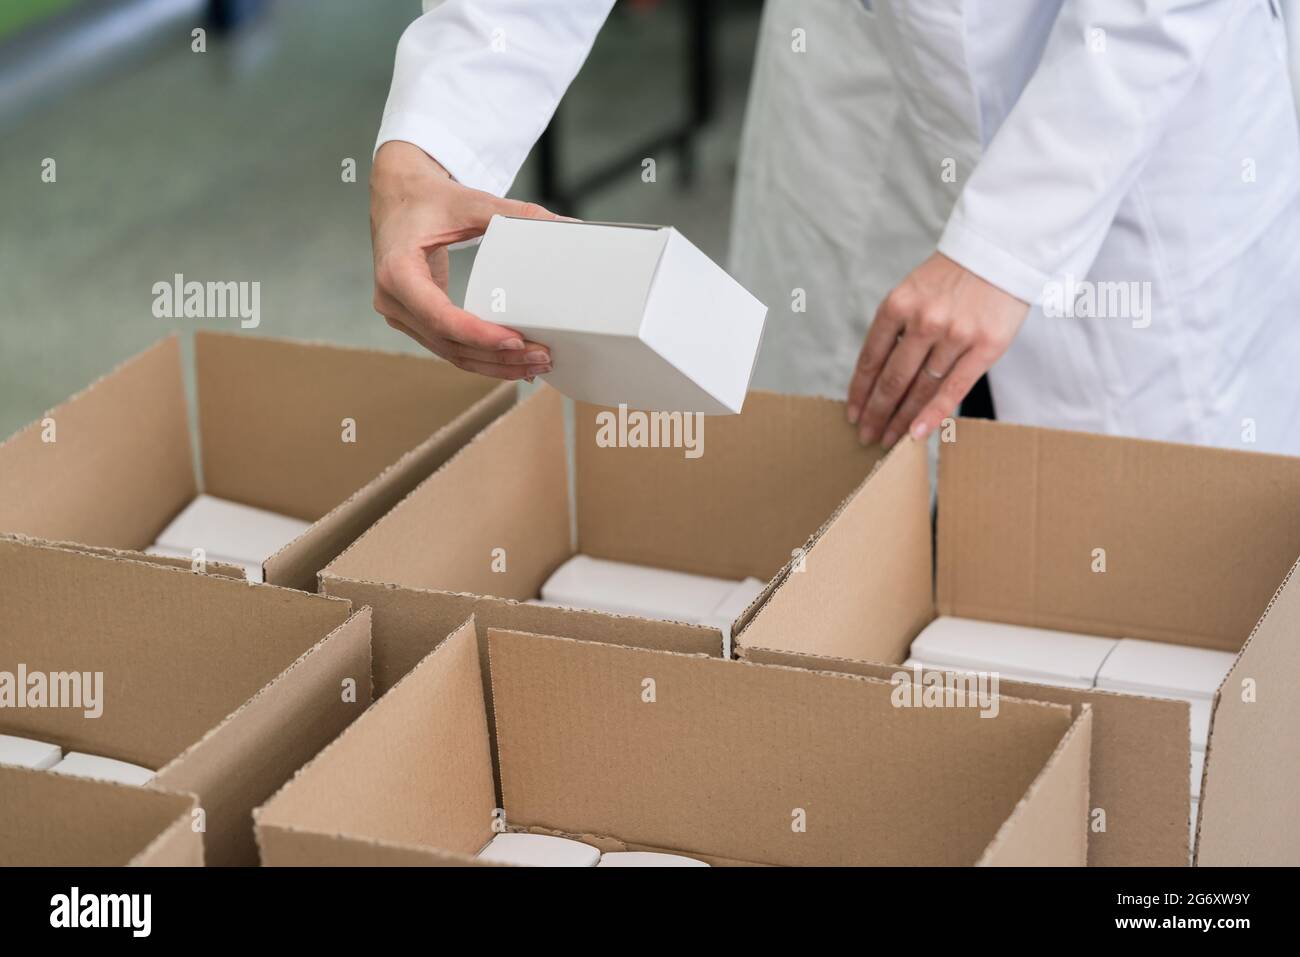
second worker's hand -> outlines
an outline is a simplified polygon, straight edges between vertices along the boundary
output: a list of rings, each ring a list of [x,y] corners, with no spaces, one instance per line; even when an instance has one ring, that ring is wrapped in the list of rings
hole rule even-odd
[[[509,380],[528,378],[551,371],[551,357],[546,345],[531,342],[512,329],[483,320],[455,305],[447,295],[449,245],[483,235],[493,214],[544,219],[559,218],[541,206],[498,197],[457,183],[434,159],[417,147],[404,141],[388,141],[377,151],[370,179],[370,214],[374,267],[374,308],[391,326],[463,370]]]
[[[879,307],[857,361],[848,393],[847,415],[865,445],[878,441],[887,449],[906,433],[923,440],[951,415],[976,382],[1008,348],[1026,318],[1030,306],[939,253],[934,253],[892,290]]]

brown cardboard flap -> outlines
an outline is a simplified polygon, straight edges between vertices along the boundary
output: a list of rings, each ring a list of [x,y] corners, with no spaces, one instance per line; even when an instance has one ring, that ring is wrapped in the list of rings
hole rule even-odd
[[[440,851],[434,848],[403,845],[342,835],[297,830],[276,825],[261,824],[257,831],[262,864],[267,867],[421,867],[430,866],[459,867],[476,865],[475,859],[467,855]]]
[[[277,850],[287,844],[267,832],[272,828],[350,835],[400,844],[420,845],[474,855],[491,838],[495,800],[486,718],[474,624],[466,621],[365,714],[364,718],[346,730],[256,814],[259,839],[268,863],[289,863],[291,858],[277,859]]]
[[[983,866],[1086,866],[1088,858],[1089,758],[1091,743],[1091,709],[1085,705],[1053,755],[978,863]]]
[[[94,546],[71,542],[51,541],[20,535],[9,535],[12,539],[42,544],[61,549],[142,562],[155,565],[192,571],[192,562],[186,558],[160,555],[152,555],[139,551],[101,546]],[[243,581],[247,581],[244,569],[240,566],[217,561],[206,561],[203,567],[204,573]]]
[[[20,533],[40,538],[119,547],[145,548],[197,491],[178,341],[171,335],[125,363],[0,444],[0,531]],[[46,418],[53,419],[54,441],[44,441]]]
[[[486,428],[325,569],[323,575],[406,586],[523,599],[534,598],[548,575],[571,555],[568,483],[561,395],[550,388],[541,388]]]
[[[598,446],[599,416],[617,416],[619,411],[575,403],[576,504],[579,551],[592,556],[727,578],[771,578],[869,472],[881,451],[862,447],[845,419],[843,402],[757,391],[748,395],[742,415],[704,417],[702,455],[688,459],[681,448],[639,448]]]
[[[511,825],[609,834],[631,843],[696,850],[707,855],[771,864],[974,864],[1035,779],[1072,722],[1069,708],[1002,698],[997,719],[983,719],[975,707],[895,708],[891,684],[866,678],[617,647],[492,629],[489,638],[503,801]],[[801,809],[806,816],[806,831],[793,827]]]
[[[251,811],[276,791],[297,770],[366,709],[371,701],[370,654],[370,610],[361,609],[297,660],[225,720],[158,773],[153,785],[200,794],[206,821],[207,860],[210,866],[257,865],[257,856],[252,827]],[[345,696],[345,681],[351,693]]]
[[[958,422],[955,441],[941,444],[938,531],[937,593],[939,613],[1104,635],[1169,641],[1236,652],[1300,550],[1300,458],[1247,453],[962,419]],[[1093,572],[1097,549],[1104,549],[1105,573]]]
[[[1248,865],[1294,865],[1300,861],[1300,734],[1300,698],[1295,689],[1300,673],[1300,580],[1293,565],[1224,681],[1217,696],[1206,753],[1196,863],[1203,866]]]
[[[518,388],[512,383],[502,383],[448,424],[427,438],[332,510],[301,535],[264,562],[264,581],[309,592],[315,590],[318,572],[382,517],[480,431],[515,404]]]
[[[196,802],[192,795],[129,787],[125,785],[0,765],[0,866],[116,866],[160,863],[202,865],[201,837],[191,829],[191,812]]]
[[[495,627],[639,647],[721,656],[721,637],[718,631],[700,626],[519,603],[508,600],[405,588],[333,577],[326,572],[321,581],[322,594],[349,599],[355,608],[368,604],[374,611],[374,671],[376,696],[381,696],[467,618],[473,617],[478,629],[486,676],[486,628]]]
[[[898,443],[808,545],[801,566],[796,565],[738,635],[737,644],[740,649],[759,647],[795,652],[884,661],[902,661],[913,637],[932,617],[930,498],[926,446],[908,439]]]
[[[228,333],[200,332],[195,335],[195,358],[204,487],[208,493],[310,521],[320,518],[413,447],[444,426],[496,387],[495,382],[427,357]],[[355,423],[355,442],[343,442],[345,418]]]
[[[1081,690],[1002,680],[1000,693],[1020,699],[1059,703],[1070,707],[1078,714],[1084,705],[1092,711],[1090,737],[1093,745],[1090,766],[1091,810],[1105,813],[1097,822],[1102,828],[1090,830],[1088,842],[1089,866],[1186,866],[1188,859],[1187,819],[1189,812],[1189,752],[1170,743],[1189,740],[1189,708],[1185,702],[1095,690]],[[887,680],[901,669],[894,664],[749,648],[744,651],[746,661],[848,673]]]
[[[21,665],[31,672],[103,672],[103,714],[89,720],[81,709],[44,707],[0,710],[0,731],[56,741],[69,750],[83,750],[155,768],[163,766],[226,717],[348,616],[349,603],[307,594],[0,537],[0,670],[14,671]]]
[[[192,808],[189,812],[178,818],[146,848],[132,859],[129,866],[140,867],[205,867],[203,834],[197,830]],[[192,803],[196,800],[192,795],[186,795]]]

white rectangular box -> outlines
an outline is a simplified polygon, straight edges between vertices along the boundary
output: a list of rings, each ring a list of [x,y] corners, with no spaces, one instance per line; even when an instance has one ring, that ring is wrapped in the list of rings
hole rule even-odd
[[[698,623],[709,617],[734,591],[738,582],[595,558],[579,554],[560,566],[542,586],[541,597],[544,602],[617,614]]]
[[[8,735],[0,734],[0,765],[8,765],[40,770],[52,768],[63,758],[60,746],[41,741]]]
[[[1088,689],[1094,686],[1088,681],[1062,678],[1058,676],[1008,672],[995,668],[983,668],[975,669],[964,666],[955,666],[950,664],[920,661],[914,658],[908,658],[901,667],[911,672],[918,666],[923,669],[960,672],[966,674],[972,674],[996,672],[999,681],[1018,681],[1034,683],[1050,686],[1080,689]]]
[[[232,560],[246,565],[260,563],[310,528],[309,523],[282,515],[200,493],[159,535],[154,546],[176,549],[188,556],[193,548],[200,547],[204,549],[209,560]]]
[[[672,227],[539,220],[493,216],[479,246],[466,291],[465,309],[485,320],[503,325],[549,347],[554,368],[544,379],[569,397],[594,404],[673,412],[737,413],[742,409],[762,335],[767,308]]]
[[[556,836],[525,833],[502,833],[495,836],[476,856],[481,860],[523,866],[550,867],[595,867],[601,854],[596,847],[577,841]]]
[[[55,773],[66,774],[132,785],[142,786],[149,783],[155,775],[154,771],[124,761],[78,752],[68,752],[59,763],[49,769]]]
[[[1211,698],[1234,662],[1235,655],[1227,652],[1152,641],[1125,638],[1121,640],[1097,675],[1097,688],[1166,697],[1189,697]]]
[[[1023,680],[1061,679],[1071,687],[1093,687],[1099,670],[1117,644],[1117,639],[1097,637],[979,620],[942,616],[930,623],[914,640],[911,647],[911,656],[933,667],[978,671],[997,671],[1010,679],[1013,675]]]

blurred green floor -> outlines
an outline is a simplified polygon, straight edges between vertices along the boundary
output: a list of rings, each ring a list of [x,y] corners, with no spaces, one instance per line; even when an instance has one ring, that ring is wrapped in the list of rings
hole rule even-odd
[[[420,8],[416,0],[277,0],[269,17],[228,43],[211,38],[207,54],[190,53],[188,28],[179,28],[111,73],[37,108],[0,131],[0,431],[5,437],[148,343],[169,332],[191,333],[199,322],[228,330],[235,320],[158,320],[151,315],[152,285],[182,272],[187,279],[260,281],[262,324],[255,332],[402,349],[413,348],[372,312],[366,181],[374,136],[386,96],[396,39]],[[563,165],[571,169],[620,152],[654,126],[667,125],[684,109],[679,18],[657,14],[612,18],[565,105]],[[657,183],[642,183],[639,164],[578,212],[587,218],[675,224],[712,256],[724,258],[736,148],[757,21],[749,4],[732,8],[719,33],[720,114],[701,141],[698,183],[687,193],[677,188],[673,157],[660,157]],[[462,296],[470,252],[453,259],[453,295]],[[339,168],[346,157],[357,160],[357,183],[342,183]],[[536,179],[526,166],[513,195],[528,196]],[[41,183],[42,160],[57,162],[57,183]]]

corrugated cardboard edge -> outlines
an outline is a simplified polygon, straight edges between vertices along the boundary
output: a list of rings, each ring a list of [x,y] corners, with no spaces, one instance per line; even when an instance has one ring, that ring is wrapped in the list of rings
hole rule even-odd
[[[426,629],[417,624],[402,628],[399,636],[388,617],[395,603],[413,598],[417,601],[441,604],[467,604],[479,609],[525,609],[537,607],[516,600],[458,592],[413,588],[381,582],[322,575],[320,589],[321,594],[371,606],[375,610],[376,684],[377,694],[382,695],[399,680],[443,638],[435,636],[451,627],[447,622],[432,624]],[[622,622],[633,623],[637,628],[679,632],[684,644],[693,644],[691,652],[716,657],[721,655],[721,633],[716,629],[701,625],[619,615],[584,609],[551,609],[557,613],[575,621],[590,622],[608,622],[615,628]],[[475,617],[481,647],[486,648],[486,628],[494,626],[479,615],[463,610],[447,612],[450,618]],[[401,646],[400,660],[395,662],[389,647],[395,643]],[[643,645],[626,642],[610,642],[636,647]],[[401,662],[414,658],[406,667]]]
[[[73,542],[52,541],[14,533],[0,532],[0,537],[31,544],[44,545],[62,550],[86,553],[106,557],[136,561],[193,572],[192,563],[185,558],[159,555],[150,555],[140,551],[102,546],[87,545]],[[241,581],[247,580],[242,567],[218,561],[205,562],[203,574],[235,579]]]
[[[193,812],[198,806],[197,796],[188,792],[178,792],[155,789],[160,793],[172,795],[188,800],[188,807],[161,833],[146,847],[133,857],[128,866],[137,867],[204,867],[204,851],[202,834],[194,828]]]
[[[159,771],[154,780],[159,787],[196,791],[206,810],[218,809],[227,801],[235,806],[229,815],[208,814],[205,843],[210,866],[257,863],[250,813],[307,759],[318,752],[371,703],[370,670],[370,608],[357,611],[298,658],[235,711]],[[367,678],[367,686],[357,688],[356,702],[343,712],[344,721],[304,726],[309,710],[305,705],[294,706],[289,697],[302,693],[315,702],[317,694],[341,698],[341,680]],[[266,729],[258,726],[265,725],[272,731],[287,726],[298,730],[293,740],[274,735],[260,748],[246,738]],[[228,762],[206,756],[224,746],[239,749],[239,760]],[[263,772],[252,793],[245,795],[250,786],[251,768]],[[343,599],[326,598],[350,606]],[[293,744],[292,753],[282,753]]]
[[[1082,695],[1113,699],[1127,710],[1137,706],[1142,709],[1142,721],[1130,719],[1125,725],[1133,729],[1101,755],[1112,764],[1105,791],[1112,799],[1103,801],[1101,792],[1091,786],[1092,775],[1103,773],[1095,754],[1105,736],[1099,729],[1098,712],[1094,713],[1090,735],[1095,750],[1090,762],[1090,800],[1095,796],[1108,813],[1127,821],[1138,817],[1122,830],[1112,817],[1112,828],[1089,843],[1090,866],[1184,866],[1187,858],[1187,830],[1179,822],[1159,817],[1174,814],[1175,807],[1162,808],[1151,816],[1151,793],[1134,786],[1133,769],[1136,762],[1147,779],[1177,780],[1182,802],[1188,801],[1183,784],[1187,779],[1182,755],[1161,755],[1157,760],[1134,750],[1133,740],[1145,740],[1154,727],[1166,727],[1176,719],[1180,736],[1188,735],[1188,706],[1182,701],[1097,689],[1054,688],[1027,682],[1003,681],[1000,688],[1012,687],[1010,695],[1003,689],[1002,696],[1077,709],[1086,706],[1095,709],[1091,702],[1073,700]],[[747,649],[744,659],[761,664],[781,664],[813,670],[827,669],[883,679],[903,669],[901,665],[872,661],[759,648]],[[1170,837],[1152,823],[1171,825]]]
[[[1234,664],[1215,693],[1203,768],[1193,861],[1196,866],[1264,865],[1295,865],[1300,862],[1300,741],[1295,732],[1300,726],[1300,698],[1294,690],[1300,673],[1300,560],[1290,569],[1245,642]],[[1246,680],[1254,681],[1256,700],[1243,700]]]
[[[382,518],[386,518],[420,492],[421,488],[435,475],[449,468],[481,443],[487,441],[500,429],[508,426],[507,417],[503,414],[491,421],[458,449],[432,473],[426,477],[391,507]],[[341,579],[348,577],[331,570],[343,561],[372,533],[380,522],[376,522],[330,561],[317,575],[318,583],[329,577]],[[555,390],[544,384],[531,394],[520,399],[513,404],[511,409],[521,409],[533,403],[547,401],[547,397],[558,397],[562,403],[563,397]],[[318,590],[324,591],[323,584],[318,584]]]
[[[474,863],[474,858],[455,852],[374,839],[364,836],[340,833],[333,834],[266,820],[276,811],[273,806],[281,796],[320,763],[330,760],[347,733],[346,729],[333,738],[314,756],[302,765],[266,800],[252,812],[255,838],[262,866],[292,866],[300,864],[329,864],[339,853],[381,858],[370,863],[385,865],[385,857],[396,856],[416,863],[449,860],[459,863]],[[417,669],[451,647],[453,640],[467,629],[475,630],[475,623],[472,615],[435,646],[389,690],[396,691],[406,682],[418,680]],[[367,711],[382,705],[382,701],[373,701]]]
[[[1054,783],[1042,786],[1044,791],[1050,791],[1059,779],[1063,786],[1055,788],[1068,796],[1072,796],[1071,782],[1078,783],[1078,820],[1082,842],[1077,861],[1069,855],[1068,864],[1085,867],[1087,859],[1086,834],[1083,830],[1086,820],[1088,794],[1091,712],[1088,705],[1081,705],[1077,711],[1069,705],[1001,695],[999,700],[1074,716],[1052,753],[1034,778],[1034,784],[1020,799],[1007,821],[1014,821],[1021,806],[1031,806],[1032,821],[1036,822],[1045,808],[1050,811],[1049,797],[1030,802],[1035,787],[1045,780]],[[746,667],[795,673],[810,673],[826,678],[852,681],[889,688],[894,685],[889,679],[859,672],[815,669],[777,662],[763,663],[743,660],[727,662],[727,667],[736,668]],[[495,633],[503,633],[508,637],[521,637],[590,646],[598,643],[552,635],[540,635],[489,627],[489,662],[493,643],[491,639]],[[1081,724],[1085,727],[1082,743],[1072,753],[1082,755],[1071,772],[1071,760],[1059,757]],[[691,655],[678,652],[637,648],[622,648],[626,652],[671,656],[678,659],[713,660],[709,655]],[[1063,832],[1063,822],[1068,820],[1064,814],[1047,813],[1046,818],[1046,834],[1059,838]],[[497,696],[494,687],[489,699],[493,717],[493,727],[497,729],[494,739],[500,749],[508,734],[501,729],[495,704]],[[1029,855],[1025,863],[1046,864],[1057,862],[1030,847],[1021,849]],[[768,862],[756,862],[706,855],[703,859],[772,865]],[[501,807],[509,809],[512,803],[500,784]],[[700,853],[683,849],[680,853],[701,857]],[[494,681],[496,673],[489,663],[489,679]],[[964,696],[957,691],[954,695],[959,703]],[[992,848],[998,839],[996,835],[988,847]],[[1081,760],[1081,778],[1078,772]],[[535,826],[526,830],[539,830]],[[1056,772],[1052,768],[1064,768]],[[1035,837],[1041,832],[1033,831]]]
[[[1082,704],[1078,715],[1039,774],[986,849],[976,866],[1086,866],[1088,857],[1087,839],[1092,715],[1090,705]],[[1072,830],[1076,834],[1073,842],[1068,838]]]
[[[194,439],[190,424],[184,384],[184,372],[179,335],[172,333],[154,342],[142,350],[120,362],[85,386],[0,442],[0,460],[29,433],[39,430],[45,418],[59,419],[63,410],[77,406],[113,380],[135,374],[135,367],[156,364],[168,366],[175,377],[168,385],[167,392],[172,393],[171,385],[175,387],[172,403],[161,403],[162,409],[154,424],[162,423],[179,438],[183,438],[179,448],[166,448],[149,462],[155,480],[154,491],[159,492],[159,481],[169,476],[179,482],[174,491],[176,512],[199,492],[199,481],[194,462]],[[166,521],[159,521],[152,534],[161,530]]]
[[[884,470],[902,467],[896,464],[905,456],[919,452],[923,458],[926,454],[924,443],[914,443],[909,440],[898,444],[877,462],[863,480],[838,506],[817,531],[810,536],[799,555],[792,556],[739,619],[740,627],[733,630],[733,657],[743,658],[747,647],[752,645],[746,638],[746,632],[763,613],[769,610],[771,601],[777,593],[790,579],[800,562],[806,562],[814,553],[815,547],[850,508],[871,490],[873,480],[882,481],[879,477]],[[919,606],[913,611],[917,621],[933,618],[933,591],[931,587],[925,609]],[[924,545],[933,567],[932,539]],[[929,481],[927,472],[926,491],[929,495]],[[784,649],[767,649],[777,651]]]
[[[403,501],[427,478],[452,459],[459,450],[518,402],[518,389],[514,383],[505,382],[464,410],[460,415],[404,454],[311,526],[308,530],[267,558],[263,563],[264,581],[306,591],[315,590],[319,573],[346,551],[380,519]]]

